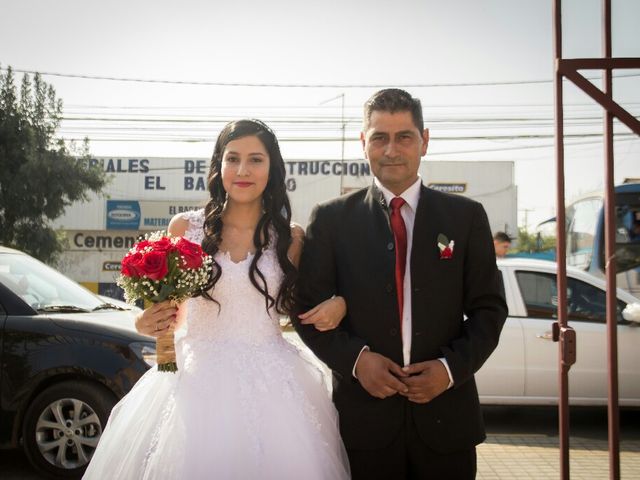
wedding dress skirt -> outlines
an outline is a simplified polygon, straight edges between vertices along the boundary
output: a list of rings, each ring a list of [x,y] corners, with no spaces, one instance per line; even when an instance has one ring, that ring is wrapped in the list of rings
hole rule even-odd
[[[200,297],[187,302],[186,331],[176,343],[178,370],[175,374],[150,369],[114,408],[85,475],[84,479],[283,479],[328,480],[349,478],[348,460],[339,433],[337,413],[331,401],[321,372],[294,346],[282,337],[276,312],[266,308],[264,298],[250,282],[248,275],[252,257],[235,264],[228,255],[218,254],[215,260],[221,265],[222,274],[213,291],[213,296],[221,305]],[[264,252],[258,264],[274,297],[282,277],[274,251],[270,248]],[[191,238],[198,241],[198,217],[191,217]]]

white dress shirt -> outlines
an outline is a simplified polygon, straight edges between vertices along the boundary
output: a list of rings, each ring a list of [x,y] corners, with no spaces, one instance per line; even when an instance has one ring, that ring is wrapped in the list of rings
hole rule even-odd
[[[420,176],[416,181],[399,196],[405,201],[400,210],[405,226],[407,234],[407,242],[405,272],[403,283],[403,317],[401,320],[401,325],[404,366],[410,365],[411,340],[412,341],[411,282],[410,261],[412,249],[413,232],[415,220],[415,214],[420,196],[420,189],[422,184]],[[397,196],[387,189],[374,176],[374,183],[384,196],[385,202],[390,211],[391,200]]]
[[[403,283],[403,317],[401,320],[401,325],[404,367],[411,363],[410,359],[412,336],[412,296],[410,264],[415,216],[420,196],[420,192],[422,184],[422,180],[419,175],[417,180],[403,192],[399,195],[405,202],[400,211],[402,217],[406,228],[407,236],[407,245],[405,271]],[[374,176],[374,184],[382,192],[386,204],[390,210],[391,200],[396,196],[381,184],[378,179]],[[449,387],[453,386],[453,379],[447,362],[445,358],[439,358],[446,368],[449,378]],[[355,363],[353,372],[355,377]],[[355,361],[356,365],[360,356]]]

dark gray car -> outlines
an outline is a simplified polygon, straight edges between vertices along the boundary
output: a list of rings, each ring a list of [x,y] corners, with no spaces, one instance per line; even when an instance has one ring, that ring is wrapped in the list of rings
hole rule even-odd
[[[61,274],[29,256],[16,250],[0,247],[0,448],[23,447],[30,461],[39,472],[54,478],[73,478],[81,476],[92,455],[113,406],[155,362],[155,340],[135,332],[134,320],[137,309],[97,296]]]

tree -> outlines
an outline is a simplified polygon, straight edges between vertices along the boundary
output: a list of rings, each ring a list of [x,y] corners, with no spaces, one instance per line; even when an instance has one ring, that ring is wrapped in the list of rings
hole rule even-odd
[[[76,201],[87,200],[89,191],[100,193],[107,182],[102,168],[90,164],[88,140],[79,148],[66,146],[63,139],[55,138],[62,114],[62,101],[56,98],[55,89],[42,80],[39,74],[35,74],[32,81],[26,73],[22,79],[19,98],[16,91],[12,70],[10,66],[3,75],[0,70],[0,244],[22,250],[44,261],[53,262],[64,246],[51,225],[54,220],[62,215],[66,207]]]
[[[542,236],[539,232],[535,234],[529,232],[522,227],[518,229],[517,245],[512,251],[512,253],[537,253],[550,250],[554,250],[556,245],[556,240],[555,236]]]

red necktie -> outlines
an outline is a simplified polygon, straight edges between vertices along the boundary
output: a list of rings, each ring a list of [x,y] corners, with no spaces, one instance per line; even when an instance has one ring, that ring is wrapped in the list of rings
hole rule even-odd
[[[404,297],[403,284],[405,272],[407,245],[407,234],[405,224],[400,212],[401,208],[406,202],[400,197],[396,197],[391,200],[391,210],[390,221],[394,237],[396,249],[395,250],[395,277],[397,293],[400,321],[402,328],[403,312],[403,303]]]

